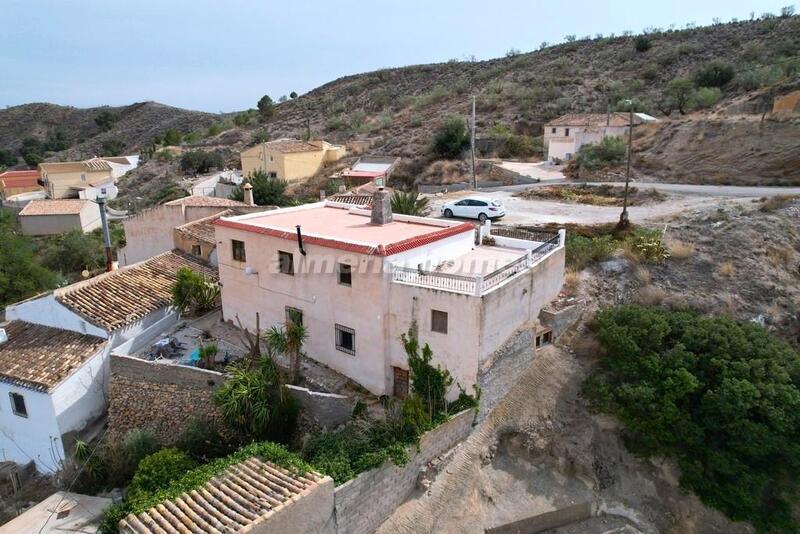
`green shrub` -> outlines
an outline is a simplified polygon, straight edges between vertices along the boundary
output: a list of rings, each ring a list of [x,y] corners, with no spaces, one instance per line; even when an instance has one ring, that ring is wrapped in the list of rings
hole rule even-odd
[[[636,51],[641,53],[648,51],[652,47],[652,43],[649,37],[645,35],[640,35],[636,37],[634,43],[634,47]]]
[[[203,463],[230,453],[233,445],[229,438],[224,435],[217,420],[204,417],[194,417],[187,424],[184,430],[175,442],[175,446],[196,460]]]
[[[275,112],[275,106],[270,96],[264,95],[259,100],[257,104],[257,108],[261,118],[264,121],[268,121],[274,116]]]
[[[160,149],[155,155],[156,160],[160,162],[168,162],[172,161],[175,157],[172,151],[165,149]]]
[[[217,135],[222,132],[222,127],[220,123],[213,123],[207,130],[207,135],[208,137],[212,137]]]
[[[427,107],[440,102],[449,96],[450,92],[447,88],[441,85],[437,85],[430,91],[417,96],[414,102],[415,107],[420,108]]]
[[[100,156],[117,156],[123,153],[126,146],[126,143],[119,139],[110,139],[102,142],[101,147]]]
[[[183,172],[188,173],[200,174],[208,172],[213,168],[220,170],[224,168],[225,162],[223,156],[218,152],[209,152],[201,150],[191,150],[183,153],[180,160],[180,165]]]
[[[660,263],[669,258],[669,251],[662,241],[662,236],[661,231],[642,228],[637,228],[626,237],[625,241],[625,245],[628,251],[640,260],[649,263]]]
[[[175,448],[165,448],[142,459],[138,466],[128,490],[127,497],[134,506],[139,499],[144,498],[166,486],[171,482],[180,478],[188,471],[196,466],[196,462],[184,452]]]
[[[196,272],[187,267],[180,267],[177,271],[177,278],[171,289],[173,305],[183,314],[191,316],[201,315],[214,309],[218,304],[220,289],[219,284],[207,278],[204,274]]]
[[[771,84],[780,80],[784,75],[784,70],[778,65],[774,66],[748,70],[740,74],[737,79],[737,83],[743,90],[754,90],[762,86]]]
[[[433,142],[433,151],[438,157],[449,159],[455,159],[460,157],[469,142],[469,137],[467,128],[464,120],[457,116],[450,116],[446,120],[436,131]]]
[[[574,234],[568,232],[565,245],[565,262],[567,267],[578,271],[582,270],[591,264],[604,261],[610,258],[618,247],[618,244],[611,235],[606,235],[595,237],[587,237]]]
[[[431,363],[433,356],[430,346],[426,343],[421,348],[418,339],[412,328],[407,333],[400,335],[407,357],[410,371],[411,391],[422,399],[426,406],[430,420],[435,420],[439,414],[447,415],[447,394],[454,381],[448,370],[442,368],[438,365],[434,367]]]
[[[181,144],[182,139],[182,135],[177,131],[173,129],[168,129],[164,134],[161,140],[165,146],[177,146]]]
[[[694,75],[695,84],[699,87],[720,87],[724,86],[734,78],[735,72],[733,67],[729,64],[717,61],[713,61],[703,66],[696,71]]]
[[[776,62],[776,66],[782,70],[784,76],[790,78],[796,76],[800,71],[800,57],[788,57],[780,59]]]
[[[626,161],[627,147],[625,141],[622,137],[612,136],[606,136],[598,143],[592,143],[581,146],[572,162],[569,164],[578,169],[595,170],[602,168],[613,166],[620,165]]]
[[[429,198],[420,196],[417,191],[407,192],[397,190],[392,193],[390,201],[393,213],[416,216],[423,216],[428,210]]]
[[[535,138],[525,135],[512,135],[506,137],[503,142],[499,155],[502,158],[526,158],[542,154],[543,150],[543,144],[541,136]]]
[[[717,103],[721,98],[722,94],[720,89],[716,87],[701,87],[693,94],[692,100],[694,107],[702,109],[711,107]]]
[[[259,170],[252,173],[246,180],[252,185],[253,199],[256,205],[263,206],[269,205],[282,206],[290,205],[291,200],[284,194],[288,185],[287,181],[276,178],[269,177],[265,172]],[[234,200],[243,201],[244,199],[243,183],[235,188],[230,198]]]
[[[262,129],[253,133],[252,138],[252,142],[256,144],[264,143],[270,140],[270,135],[268,129]]]
[[[724,512],[732,519],[751,521],[760,532],[798,532],[798,524],[792,513],[800,479],[800,416],[800,357],[794,349],[754,323],[738,324],[729,318],[704,316],[691,312],[636,306],[623,306],[600,312],[596,320],[597,335],[605,351],[600,368],[585,384],[584,392],[595,408],[614,414],[623,422],[626,445],[637,454],[673,457],[680,467],[682,486],[695,492],[703,502]]]

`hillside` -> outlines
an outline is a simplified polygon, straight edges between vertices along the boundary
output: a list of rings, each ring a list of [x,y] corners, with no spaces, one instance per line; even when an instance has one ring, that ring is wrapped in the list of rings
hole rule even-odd
[[[405,157],[403,174],[418,182],[428,179],[435,163],[429,149],[434,130],[449,114],[467,115],[473,93],[477,98],[477,136],[491,136],[493,127],[503,124],[519,135],[540,136],[545,121],[569,112],[605,112],[608,106],[620,110],[623,98],[633,98],[636,108],[667,120],[637,144],[639,171],[656,179],[704,182],[782,184],[800,183],[797,142],[798,118],[778,121],[764,113],[770,110],[773,97],[796,89],[800,64],[800,16],[737,22],[675,31],[654,29],[644,36],[613,36],[579,39],[527,53],[510,53],[508,57],[485,61],[460,61],[387,69],[339,78],[295,99],[275,105],[276,115],[263,124],[254,111],[224,116],[178,109],[154,103],[135,104],[124,108],[75,109],[47,104],[32,104],[0,110],[0,148],[16,150],[24,137],[31,136],[43,140],[57,131],[64,131],[71,148],[49,155],[50,160],[92,155],[104,151],[104,142],[119,140],[128,152],[150,146],[154,138],[173,128],[185,135],[184,146],[211,149],[219,146],[235,151],[253,143],[255,138],[302,137],[309,128],[313,136],[349,144],[352,148]],[[733,78],[707,93],[706,99],[683,116],[668,95],[669,82],[681,76],[693,80],[697,72],[715,61],[731,67]],[[163,164],[143,168],[126,182],[132,185],[159,178],[166,188],[177,181],[175,163],[165,171]],[[110,111],[117,119],[106,132],[93,120],[103,111]],[[465,172],[467,165],[453,165],[449,173]],[[747,165],[742,165],[741,147],[746,145]]]

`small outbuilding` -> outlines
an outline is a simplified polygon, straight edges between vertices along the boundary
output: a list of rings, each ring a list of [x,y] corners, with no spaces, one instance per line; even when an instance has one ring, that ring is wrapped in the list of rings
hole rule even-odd
[[[44,199],[42,200],[33,200],[26,205],[19,214],[19,218],[23,234],[36,236],[60,234],[75,230],[79,230],[85,233],[101,227],[100,213],[98,204],[88,199]]]

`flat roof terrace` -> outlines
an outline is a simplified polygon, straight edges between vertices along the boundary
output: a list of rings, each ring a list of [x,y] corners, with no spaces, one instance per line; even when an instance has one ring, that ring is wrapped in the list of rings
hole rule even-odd
[[[323,203],[316,203],[304,206],[220,219],[214,224],[283,238],[297,241],[296,226],[300,226],[304,242],[356,252],[386,256],[398,253],[466,232],[475,232],[472,224],[437,220],[429,218],[394,215],[393,222],[382,225],[371,224],[369,211],[348,206],[344,207]]]

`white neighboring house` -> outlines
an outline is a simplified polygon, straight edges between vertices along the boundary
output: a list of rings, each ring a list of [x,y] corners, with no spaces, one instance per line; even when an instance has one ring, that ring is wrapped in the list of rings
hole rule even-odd
[[[32,367],[28,370],[9,367],[17,373],[32,373],[23,377],[35,384],[38,378],[72,373],[66,381],[43,381],[40,388],[24,392],[28,413],[46,414],[53,404],[52,414],[38,418],[17,416],[10,409],[0,408],[3,426],[11,425],[13,441],[0,434],[0,450],[9,451],[14,447],[29,452],[36,445],[37,469],[48,471],[58,467],[57,462],[63,460],[64,445],[62,436],[68,432],[78,432],[94,417],[105,410],[105,393],[108,383],[110,351],[128,354],[146,345],[178,321],[179,315],[171,303],[171,288],[177,278],[177,269],[187,267],[216,280],[216,270],[189,255],[171,251],[142,262],[40,295],[6,307],[6,318],[13,325],[29,325],[46,329],[31,330],[39,341],[48,338],[41,332],[49,332],[50,341],[37,350],[41,372]],[[98,344],[95,352],[70,358],[69,354],[88,339],[95,340]],[[0,363],[3,350],[11,350],[7,357],[12,357],[17,346],[18,326],[12,326],[6,347],[0,346]],[[88,398],[84,387],[89,382],[100,394]],[[28,460],[18,455],[6,457],[26,464]],[[19,393],[19,386],[1,385],[11,393],[11,386]],[[78,362],[92,362],[82,367],[87,372],[78,369]],[[14,446],[14,442],[26,444],[21,447]],[[0,366],[0,381],[4,372]],[[52,392],[47,388],[58,385]]]
[[[616,112],[607,114],[569,114],[558,118],[544,125],[544,135],[543,140],[549,161],[559,160],[568,161],[577,153],[581,146],[591,143],[596,143],[608,136],[622,136],[627,135],[629,125],[631,121],[629,112]],[[633,125],[659,121],[655,117],[642,113],[633,113]]]
[[[65,436],[80,431],[95,418],[102,414],[105,408],[103,361],[107,341],[101,337],[20,321],[13,321],[0,325],[6,334],[0,337],[0,360],[0,460],[26,464],[33,460],[38,471],[46,473],[57,472],[65,458]]]
[[[37,236],[59,234],[75,230],[79,230],[85,234],[101,226],[100,212],[98,204],[91,200],[81,199],[42,199],[40,200],[32,200],[19,212],[19,220],[23,234]]]

